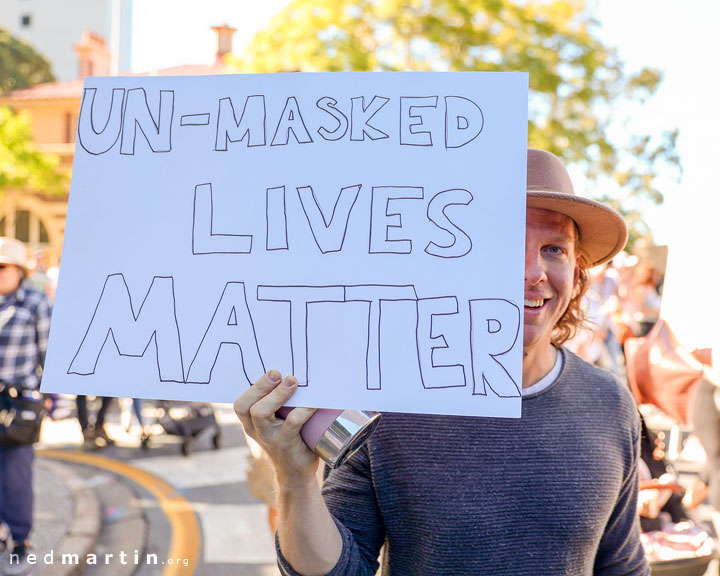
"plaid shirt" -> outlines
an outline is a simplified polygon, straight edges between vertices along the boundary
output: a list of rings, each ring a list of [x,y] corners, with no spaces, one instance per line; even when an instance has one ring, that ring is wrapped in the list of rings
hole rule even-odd
[[[36,389],[40,382],[40,368],[44,363],[48,341],[51,312],[49,300],[45,295],[23,283],[16,291],[0,298],[0,382],[15,385],[22,388]]]

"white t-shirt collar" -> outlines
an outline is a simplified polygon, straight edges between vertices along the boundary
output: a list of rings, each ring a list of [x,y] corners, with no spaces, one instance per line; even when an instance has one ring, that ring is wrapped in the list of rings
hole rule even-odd
[[[563,363],[563,355],[561,351],[557,349],[556,360],[554,366],[546,375],[533,385],[522,389],[522,396],[525,397],[538,394],[546,389],[553,384],[558,377],[562,369]]]

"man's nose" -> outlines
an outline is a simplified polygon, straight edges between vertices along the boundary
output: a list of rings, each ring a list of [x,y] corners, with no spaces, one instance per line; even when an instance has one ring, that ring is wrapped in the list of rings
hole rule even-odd
[[[525,261],[525,282],[531,285],[536,285],[547,278],[544,265],[540,254],[534,251],[530,251],[526,250]]]

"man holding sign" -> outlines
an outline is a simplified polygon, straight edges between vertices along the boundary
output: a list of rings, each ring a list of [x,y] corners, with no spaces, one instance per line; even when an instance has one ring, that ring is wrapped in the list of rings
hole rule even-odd
[[[284,421],[274,414],[297,391],[298,379],[270,370],[237,400],[234,407],[246,430],[268,452],[277,473],[280,516],[277,538],[280,566],[284,574],[375,574],[380,548],[385,545],[383,574],[512,575],[649,574],[640,541],[636,507],[639,422],[632,396],[612,376],[588,364],[561,347],[582,321],[580,306],[590,267],[610,260],[624,245],[628,234],[621,216],[602,204],[575,196],[567,170],[556,156],[540,150],[528,150],[522,386],[523,406],[521,419],[483,418],[387,413],[371,438],[346,464],[331,472],[321,492],[315,476],[319,460],[304,444],[298,432],[315,410],[296,407]]]
[[[620,216],[602,205],[575,197],[565,168],[555,156],[531,150],[526,176],[528,85],[527,73],[232,74],[209,77],[87,77],[83,90],[61,271],[42,391],[210,402],[235,401],[238,387],[249,387],[236,407],[247,430],[271,455],[280,483],[280,559],[286,573],[375,573],[377,553],[386,540],[387,574],[534,574],[642,573],[645,568],[635,526],[637,420],[630,395],[609,378],[560,348],[575,326],[587,268],[612,258],[623,246],[627,230]],[[362,451],[330,475],[322,496],[315,479],[317,461],[296,433],[313,411],[295,409],[284,424],[274,414],[283,404],[384,412],[382,422]],[[524,292],[520,283],[522,250],[526,253]],[[520,349],[521,306],[525,318],[524,346]],[[527,245],[522,244],[526,203],[528,207]],[[591,463],[583,456],[594,446]]]

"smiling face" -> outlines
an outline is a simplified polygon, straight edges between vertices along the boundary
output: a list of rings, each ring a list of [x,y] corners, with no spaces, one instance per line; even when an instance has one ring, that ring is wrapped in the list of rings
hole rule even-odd
[[[578,280],[579,275],[576,227],[571,219],[560,213],[538,208],[528,208],[526,226],[525,283],[524,299],[524,335],[523,344],[526,357],[532,352],[543,354],[552,354],[551,345],[553,330],[567,308]]]

